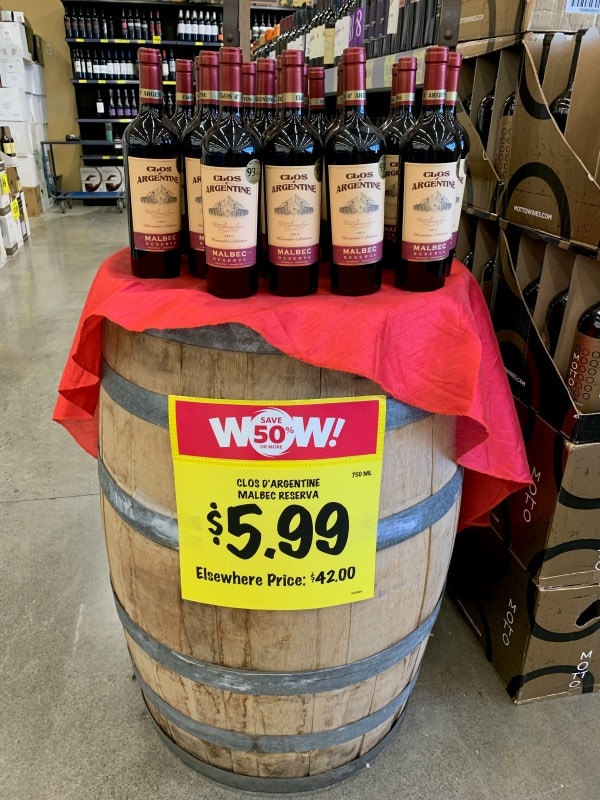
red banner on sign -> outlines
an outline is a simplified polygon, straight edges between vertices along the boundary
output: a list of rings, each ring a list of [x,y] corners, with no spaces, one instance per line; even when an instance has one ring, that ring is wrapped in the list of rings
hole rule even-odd
[[[277,459],[294,461],[362,456],[376,453],[379,407],[378,400],[362,400],[342,402],[304,401],[298,404],[285,402],[274,405],[248,404],[233,402],[198,402],[177,399],[176,404],[177,435],[179,455],[234,460],[252,460]]]

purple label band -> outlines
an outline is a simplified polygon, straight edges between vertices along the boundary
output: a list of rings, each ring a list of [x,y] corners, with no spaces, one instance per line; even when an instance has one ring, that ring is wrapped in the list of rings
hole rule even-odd
[[[256,262],[256,246],[241,248],[217,248],[206,246],[206,261],[209,266],[228,268],[246,267],[253,266]]]
[[[203,233],[196,233],[190,230],[189,234],[190,244],[191,247],[196,250],[203,251],[205,250],[205,238]]]
[[[335,263],[341,266],[357,266],[377,262],[382,258],[383,250],[383,240],[375,244],[359,246],[341,246],[333,245],[333,259]]]
[[[176,249],[180,246],[180,232],[169,234],[151,234],[134,232],[134,247],[143,251],[164,252]]]
[[[285,247],[269,245],[268,254],[270,262],[276,265],[285,267],[288,266],[308,266],[319,260],[319,244],[302,247]]]
[[[454,249],[456,245],[457,241],[458,230],[455,230],[450,240],[450,250]]]
[[[403,241],[401,251],[402,258],[412,261],[424,261],[441,260],[447,257],[451,250],[451,239],[441,243],[415,243]]]

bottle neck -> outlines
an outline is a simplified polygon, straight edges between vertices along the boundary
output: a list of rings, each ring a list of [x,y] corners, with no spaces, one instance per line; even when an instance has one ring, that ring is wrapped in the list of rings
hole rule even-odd
[[[438,113],[442,114],[444,111],[446,91],[446,63],[442,62],[426,62],[425,76],[423,92],[422,107],[422,114],[425,115]]]
[[[242,98],[241,65],[221,63],[220,70],[219,107],[221,115],[241,116],[242,108]]]
[[[343,98],[344,108],[346,116],[353,115],[364,116],[366,111],[366,69],[364,61],[344,64],[344,89]]]
[[[160,64],[141,62],[139,72],[139,103],[140,111],[159,113],[162,112],[163,106],[162,76]]]

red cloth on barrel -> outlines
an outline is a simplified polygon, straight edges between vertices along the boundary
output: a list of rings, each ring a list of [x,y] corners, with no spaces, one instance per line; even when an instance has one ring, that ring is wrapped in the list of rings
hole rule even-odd
[[[204,282],[186,274],[171,280],[141,280],[131,276],[128,249],[110,256],[101,266],[91,286],[62,377],[53,418],[62,424],[88,453],[97,456],[99,387],[101,371],[102,322],[105,317],[130,331],[200,327],[235,321],[251,328],[290,357],[325,368],[359,374],[375,382],[396,399],[431,412],[457,416],[456,457],[465,470],[460,525],[487,524],[487,512],[508,495],[531,481],[518,421],[487,307],[478,285],[465,267],[456,261],[444,288],[433,293],[412,293],[393,288],[391,275],[385,275],[381,292],[358,298],[334,296],[323,281],[317,294],[307,298],[276,298],[262,289],[254,297],[229,302],[207,294]]]

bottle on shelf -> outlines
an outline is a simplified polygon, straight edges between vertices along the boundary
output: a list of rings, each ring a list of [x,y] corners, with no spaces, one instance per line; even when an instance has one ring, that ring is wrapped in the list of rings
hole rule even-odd
[[[116,117],[116,108],[114,100],[114,95],[112,87],[109,91],[108,114],[109,117],[114,118]]]
[[[486,302],[489,308],[491,299],[493,286],[494,276],[496,264],[495,258],[490,258],[484,265],[480,280],[480,286]]]
[[[123,104],[121,97],[121,91],[119,87],[116,91],[116,112],[118,118],[124,118],[125,116]]]
[[[149,12],[148,29],[148,37],[151,41],[155,35],[155,24],[153,15],[153,11],[151,8]],[[178,34],[176,38],[179,38]]]
[[[188,125],[194,117],[195,106],[194,87],[194,76],[193,78],[194,65],[192,60],[184,59],[176,59],[176,100],[175,113],[171,120],[181,139],[183,139],[184,133]]]
[[[392,67],[391,115],[381,129],[386,145],[385,170],[384,251],[384,266],[393,267],[397,259],[396,235],[398,212],[398,192],[400,145],[406,133],[417,122],[414,111],[417,62],[415,57],[406,56],[400,58]]]
[[[185,41],[185,25],[183,9],[181,7],[179,10],[177,26],[176,33],[176,37],[178,41]]]
[[[216,12],[213,10],[211,14],[209,40],[212,43],[217,43],[218,39],[218,26]]]
[[[541,275],[539,275],[528,283],[523,290],[522,294],[524,301],[531,313],[534,312],[539,292]]]
[[[203,211],[207,269],[207,290],[218,297],[231,298],[248,297],[256,292],[258,285],[257,246],[261,146],[258,136],[245,125],[241,115],[241,78],[242,50],[235,47],[223,47],[220,52],[219,70],[220,113],[217,122],[206,134],[202,143],[202,163]],[[211,223],[218,219],[218,225]]]
[[[167,81],[170,80],[170,72],[169,61],[167,55],[166,50],[163,50],[162,53],[161,65],[162,77],[163,81]]]
[[[321,141],[324,145],[327,133],[331,125],[331,119],[326,112],[325,101],[325,72],[324,67],[311,67],[308,71],[308,89],[309,103],[308,122],[318,133]],[[330,253],[331,231],[327,211],[327,179],[326,170],[323,169],[321,192],[321,207],[320,211],[321,221],[321,256],[326,259]]]
[[[196,87],[197,93],[196,100],[197,108],[196,113],[185,132],[182,143],[186,192],[186,205],[188,217],[188,262],[190,273],[206,278],[206,262],[202,195],[201,162],[202,141],[206,133],[215,123],[218,116],[218,55],[213,52],[203,52],[195,59]]]
[[[149,28],[148,21],[145,15],[141,19],[141,38],[145,40],[149,40]]]
[[[104,101],[101,94],[100,90],[98,90],[96,100],[96,111],[98,118],[103,118],[105,115],[105,110]]]
[[[90,80],[94,78],[94,67],[90,51],[88,50],[86,58],[86,67],[87,79]]]
[[[600,413],[600,372],[597,367],[600,360],[600,301],[586,310],[580,317],[577,324],[573,342],[567,377],[567,383],[576,406],[582,413]]]
[[[135,12],[134,21],[134,38],[138,40],[142,38],[142,27],[138,9],[136,8]]]
[[[253,20],[251,30],[251,42],[257,41],[259,37],[260,33],[257,15],[255,13]]]
[[[121,11],[121,38],[125,39],[129,39],[129,32],[127,18],[124,8]]]
[[[1,142],[2,150],[7,156],[14,157],[16,156],[16,150],[15,143],[8,126],[4,126],[0,129],[1,133]]]
[[[185,41],[192,42],[192,28],[191,17],[189,9],[186,9],[184,18],[185,36]]]
[[[177,69],[176,60],[172,48],[169,52],[168,63],[168,79],[172,81],[176,79]]]
[[[306,120],[303,101],[303,77],[304,55],[300,50],[291,50],[283,55],[283,99],[285,111],[282,120],[266,137],[263,151],[269,288],[272,293],[285,296],[300,296],[314,293],[318,287],[322,175],[322,145],[318,133]]]
[[[79,38],[85,38],[87,37],[85,17],[84,18],[82,10],[80,7],[79,12],[78,19],[78,34]]]
[[[181,217],[179,139],[172,125],[163,115],[160,53],[157,49],[141,47],[138,52],[140,81],[139,90],[140,113],[127,127],[123,135],[123,150],[128,201],[127,205],[129,228],[132,272],[136,277],[147,278],[177,277],[180,269],[180,235]]]
[[[463,265],[471,272],[473,268],[473,262],[474,254],[473,250],[469,250],[462,260]]]
[[[129,8],[127,18],[127,37],[132,41],[135,37],[135,25],[132,8]]]
[[[396,281],[398,287],[413,291],[433,291],[444,285],[448,265],[451,259],[454,212],[456,202],[457,166],[461,153],[460,140],[445,113],[445,95],[448,48],[440,46],[427,48],[425,56],[425,73],[421,113],[416,124],[406,135],[400,147],[399,208],[397,231],[399,254]]]
[[[495,94],[494,88],[483,97],[478,109],[475,126],[480,138],[484,149],[487,149],[489,135]]]
[[[366,116],[366,55],[364,47],[346,48],[344,55],[344,100],[345,114],[342,125],[329,132],[325,146],[325,158],[328,169],[328,204],[332,235],[331,287],[334,294],[361,295],[375,292],[380,289],[383,249],[385,185],[385,138]]]
[[[223,27],[222,14],[219,15],[218,32],[218,43],[223,44]]]
[[[76,48],[73,52],[72,61],[73,78],[77,79],[82,79],[81,62],[79,52]]]
[[[568,115],[570,107],[573,87],[578,62],[582,39],[585,31],[581,30],[575,36],[574,48],[570,68],[567,85],[563,91],[554,99],[550,105],[550,112],[557,124],[561,132],[564,134],[566,129]]]
[[[69,13],[65,10],[64,19],[65,34],[68,39],[74,36],[72,23],[71,22],[71,18]]]
[[[107,79],[112,80],[118,80],[120,76],[115,70],[115,63],[113,59],[111,51],[107,51],[106,63],[106,67]]]
[[[445,108],[446,117],[458,138],[460,146],[460,156],[457,163],[457,186],[456,199],[454,211],[453,228],[450,257],[446,274],[449,275],[455,252],[467,174],[466,168],[470,147],[469,137],[465,129],[456,116],[456,108],[458,97],[458,86],[463,57],[461,53],[451,52],[448,57]]]
[[[243,62],[242,67],[242,115],[245,121],[251,123],[255,113],[256,93],[256,64],[253,62]]]
[[[191,22],[191,40],[194,42],[199,41],[204,43],[205,37],[205,30],[204,19],[202,9],[198,15],[197,9],[194,9],[192,13]]]
[[[85,30],[86,38],[93,39],[93,34],[92,19],[89,13],[90,12],[86,12],[85,21]]]
[[[159,12],[157,8],[155,16],[155,34],[158,38],[162,37],[162,25]]]
[[[544,322],[544,326],[541,332],[541,337],[551,357],[554,357],[569,295],[569,287],[566,287],[555,295],[550,302],[547,309]]]
[[[91,22],[92,28],[92,38],[96,39],[100,39],[100,27],[99,18],[95,7],[92,12]]]

